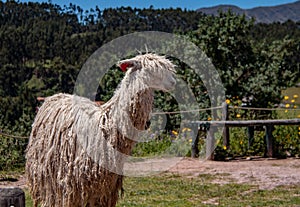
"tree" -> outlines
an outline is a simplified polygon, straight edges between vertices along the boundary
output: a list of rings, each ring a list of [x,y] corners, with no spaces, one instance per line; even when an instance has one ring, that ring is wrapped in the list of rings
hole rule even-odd
[[[295,82],[295,77],[299,77],[299,61],[294,58],[299,56],[299,42],[293,40],[275,41],[270,45],[260,45],[253,41],[250,35],[250,31],[254,28],[253,20],[247,20],[245,16],[238,16],[230,11],[226,13],[220,13],[219,16],[208,16],[200,20],[198,29],[190,34],[191,39],[211,58],[214,65],[218,71],[226,90],[226,94],[228,98],[237,97],[254,96],[253,106],[260,107],[271,107],[280,102],[281,90]]]
[[[287,39],[273,41],[271,44],[266,44],[258,45],[255,52],[257,58],[252,71],[244,78],[247,79],[247,93],[251,94],[256,97],[255,101],[255,105],[265,107],[270,106],[274,106],[274,104],[278,104],[282,99],[281,91],[286,88],[293,86],[297,82],[300,75],[300,53],[299,40]]]
[[[249,29],[253,26],[253,21],[248,21],[245,16],[237,16],[230,11],[227,13],[220,13],[219,16],[207,16],[200,21],[198,29],[190,34],[192,41],[202,49],[212,61],[212,62],[218,71],[226,90],[227,96],[238,96],[243,94],[244,92],[240,86],[242,77],[247,71],[249,65],[253,64],[255,60],[251,45],[248,36]]]

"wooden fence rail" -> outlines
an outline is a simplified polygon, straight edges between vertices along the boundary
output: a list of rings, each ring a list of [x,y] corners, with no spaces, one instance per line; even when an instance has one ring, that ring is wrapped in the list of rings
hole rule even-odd
[[[262,120],[241,120],[229,121],[231,120],[223,121],[195,121],[191,123],[202,125],[209,124],[207,125],[218,127],[238,127],[257,126],[276,125],[300,125],[300,119],[298,118],[296,119],[282,119]]]
[[[254,134],[254,126],[264,126],[265,131],[266,135],[267,153],[267,157],[274,157],[274,144],[273,137],[272,133],[275,125],[300,125],[300,119],[285,119],[263,120],[238,120],[234,121],[228,120],[228,105],[223,103],[222,116],[223,121],[195,121],[190,124],[197,125],[196,129],[199,130],[195,133],[199,133],[199,132],[204,125],[207,129],[206,142],[206,158],[210,160],[214,159],[213,153],[215,148],[215,142],[214,133],[219,129],[217,128],[223,127],[223,145],[229,148],[230,146],[230,140],[229,127],[248,127],[248,146],[252,145]],[[199,136],[197,135],[193,143],[192,148],[192,157],[196,157],[199,153],[198,148]]]

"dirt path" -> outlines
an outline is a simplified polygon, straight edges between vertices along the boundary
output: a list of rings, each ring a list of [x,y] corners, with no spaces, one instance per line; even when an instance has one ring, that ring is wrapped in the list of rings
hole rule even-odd
[[[13,187],[17,187],[24,188],[28,187],[26,185],[26,180],[24,175],[12,176],[9,175],[6,179],[5,177],[0,179],[0,188]]]
[[[212,180],[213,183],[218,183],[222,184],[231,183],[247,183],[259,186],[260,189],[271,189],[277,186],[284,185],[300,185],[300,159],[281,159],[283,160],[269,159],[241,160],[225,162],[207,161],[202,161],[198,159],[184,158],[166,158],[162,159],[158,159],[142,161],[137,161],[128,164],[124,167],[130,175],[130,170],[135,169],[131,173],[140,172],[159,172],[163,171],[166,173],[174,173],[189,177],[205,175],[214,176]],[[26,187],[26,180],[22,174],[15,182],[7,181],[0,181],[0,187],[20,187],[22,188]]]
[[[180,162],[176,166],[169,170],[169,172],[182,174],[189,176],[198,176],[202,174],[216,175],[212,182],[215,183],[225,184],[228,183],[247,183],[251,184],[258,185],[260,189],[271,189],[277,186],[284,185],[300,185],[300,159],[283,159],[279,160],[275,159],[269,159],[245,160],[233,161],[227,162],[205,161],[201,161],[193,159],[186,158]]]

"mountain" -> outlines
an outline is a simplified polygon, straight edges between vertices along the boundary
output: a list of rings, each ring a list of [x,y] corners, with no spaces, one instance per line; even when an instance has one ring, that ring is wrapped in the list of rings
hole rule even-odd
[[[300,21],[300,1],[298,0],[297,2],[291,3],[274,6],[268,7],[257,7],[250,9],[243,9],[239,7],[231,5],[222,5],[206,8],[201,8],[196,11],[201,12],[208,15],[218,15],[218,10],[224,11],[228,11],[229,9],[233,12],[239,14],[244,14],[248,17],[253,17],[255,18],[257,23],[263,23],[284,22],[290,20],[296,22]]]

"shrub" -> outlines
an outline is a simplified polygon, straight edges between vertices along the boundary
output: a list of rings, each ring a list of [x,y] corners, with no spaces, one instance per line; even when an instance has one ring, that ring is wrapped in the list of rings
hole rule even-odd
[[[7,171],[16,169],[22,167],[24,167],[25,163],[25,151],[27,144],[28,140],[24,139],[7,137],[0,135],[0,171]]]

